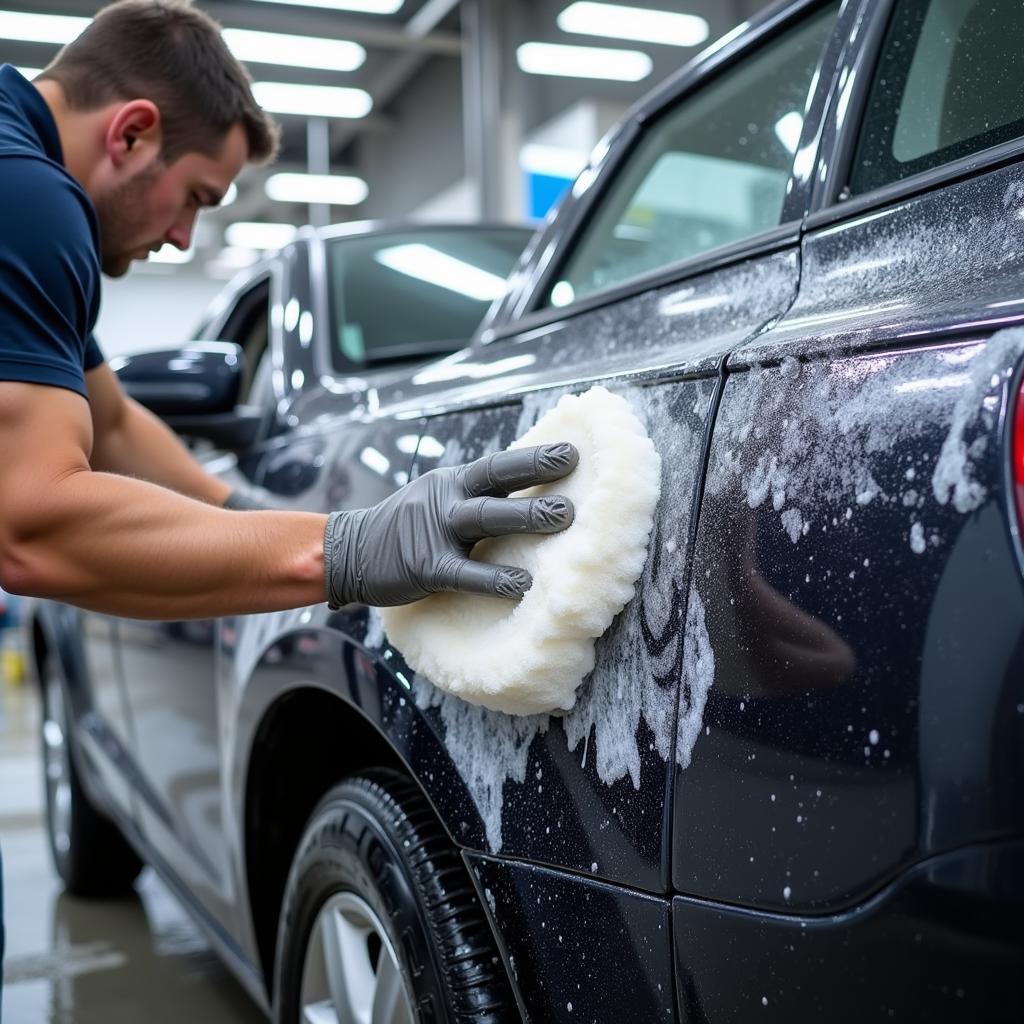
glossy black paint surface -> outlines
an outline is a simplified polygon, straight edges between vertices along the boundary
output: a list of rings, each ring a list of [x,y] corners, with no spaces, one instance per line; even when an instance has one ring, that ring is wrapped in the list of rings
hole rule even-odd
[[[691,595],[701,600],[716,671],[692,764],[676,780],[674,882],[680,892],[779,910],[844,906],[864,897],[909,863],[944,849],[1024,829],[1024,808],[1014,793],[1022,766],[1020,740],[1024,694],[1024,590],[1005,526],[1002,469],[998,455],[1007,362],[994,339],[988,347],[968,343],[760,369],[729,375],[716,424],[695,556]],[[958,444],[981,455],[959,464]]]
[[[672,964],[669,953],[670,903],[585,878],[510,862],[469,855],[466,859],[502,942],[502,951],[526,1021],[571,1024],[630,1020],[652,1022],[674,1020]]]
[[[210,415],[230,412],[237,402],[242,372],[241,351],[237,345],[220,342],[192,342],[179,349],[154,351],[120,357],[113,362],[121,384],[126,393],[158,415]]]
[[[1008,1024],[1024,1019],[1024,989],[1019,982],[1024,961],[1019,922],[1024,905],[1024,847],[1021,843],[971,847],[921,864],[850,913],[824,917],[753,914],[734,908],[676,897],[672,905],[680,1020],[690,1024],[717,1024],[724,1021],[753,1020],[784,1024],[794,1021],[828,1020],[843,1024],[884,1021]]]
[[[410,670],[372,610],[312,608],[219,621],[186,658],[182,632],[124,623],[115,630],[125,706],[105,694],[111,721],[99,725],[79,657],[66,659],[83,717],[113,807],[226,947],[249,986],[272,959],[279,877],[267,848],[319,795],[302,788],[303,770],[344,774],[385,760],[408,768],[472,868],[525,1012],[532,1020],[765,1020],[1018,1019],[1024,760],[1024,578],[1012,537],[1006,467],[1010,382],[1024,365],[1024,333],[998,329],[1024,323],[1024,170],[1019,160],[901,194],[859,198],[855,213],[819,209],[841,191],[843,141],[856,127],[858,94],[886,3],[847,0],[823,60],[790,189],[794,221],[746,249],[667,269],[645,283],[542,320],[525,315],[636,136],[661,106],[816,4],[781,5],[634,114],[584,175],[562,213],[537,237],[478,341],[455,356],[408,371],[328,376],[316,333],[305,343],[301,324],[323,319],[314,241],[304,237],[273,270],[272,302],[296,293],[294,316],[281,314],[272,333],[274,428],[221,474],[262,485],[285,506],[320,512],[375,503],[417,473],[503,448],[564,395],[601,383],[630,400],[663,457],[663,495],[638,595],[598,643],[598,666],[565,718],[511,719],[448,698]],[[339,715],[329,734],[286,713],[298,706]],[[296,767],[283,792],[269,780],[278,747]],[[187,665],[186,685],[169,700],[156,682]]]

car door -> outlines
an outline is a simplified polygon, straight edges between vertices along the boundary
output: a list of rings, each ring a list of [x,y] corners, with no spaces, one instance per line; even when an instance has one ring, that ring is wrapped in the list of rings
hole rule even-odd
[[[1022,5],[956,0],[898,0],[866,4],[829,109],[814,206],[801,246],[802,274],[798,299],[773,331],[732,353],[714,429],[695,551],[691,596],[700,595],[711,667],[706,710],[690,765],[677,776],[673,825],[674,920],[680,986],[711,1020],[757,1015],[764,1020],[816,1019],[1011,1020],[1021,1017],[1019,936],[1001,928],[998,909],[1015,899],[997,880],[1020,876],[998,842],[1022,833],[1020,713],[1024,688],[1024,592],[1008,519],[1014,513],[1005,473],[1008,390],[1024,344],[1024,302],[1024,105],[1016,43],[1024,33]],[[733,986],[720,971],[724,956],[744,962],[744,985]]]
[[[528,294],[508,297],[501,308],[523,313],[492,322],[474,349],[414,376],[410,405],[431,413],[417,457],[418,470],[475,458],[508,445],[564,394],[599,382],[623,394],[643,420],[663,459],[662,496],[638,595],[597,644],[597,666],[580,691],[576,707],[563,718],[514,718],[466,704],[416,679],[415,695],[451,763],[417,765],[419,778],[471,854],[524,996],[536,1019],[610,1018],[630,1013],[643,1020],[661,1019],[673,1006],[667,903],[638,894],[668,891],[669,790],[675,761],[687,761],[707,688],[699,675],[703,621],[699,600],[686,607],[688,559],[704,446],[725,353],[767,329],[785,313],[798,290],[798,227],[810,192],[806,147],[813,149],[826,84],[843,39],[835,31],[839,4],[804,4],[761,21],[739,51],[726,47],[681,77],[641,108],[576,185],[573,196],[516,274]],[[525,860],[628,886],[634,895],[603,888],[541,897]],[[596,976],[580,992],[579,973],[565,963],[607,943],[618,947],[616,970],[604,982]],[[570,909],[593,897],[607,912],[587,914],[584,937]]]
[[[235,902],[228,852],[225,846],[221,786],[222,714],[215,685],[217,620],[147,621],[126,618],[116,621],[127,706],[133,729],[140,826],[155,856],[160,858],[221,921]],[[265,270],[235,294],[215,331],[217,338],[241,345],[246,359],[240,402],[265,406],[269,426],[277,409],[272,376],[273,350],[272,302],[276,302],[277,275]],[[257,452],[241,452],[238,456],[212,452],[204,457],[215,471],[219,462],[235,466],[229,471],[239,478],[253,481],[262,456]]]

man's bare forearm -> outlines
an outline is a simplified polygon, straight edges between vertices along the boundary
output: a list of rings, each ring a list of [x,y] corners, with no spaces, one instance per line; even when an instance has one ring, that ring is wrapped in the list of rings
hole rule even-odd
[[[195,501],[143,481],[83,469],[66,474],[46,487],[45,504],[34,510],[23,508],[8,521],[16,528],[6,546],[5,585],[16,592],[54,598],[105,613],[142,618],[165,619],[203,618],[287,609],[316,603],[324,599],[323,548],[326,516],[294,512],[231,512]]]
[[[158,418],[133,400],[125,398],[125,410],[116,428],[96,437],[90,461],[94,470],[125,475],[149,481],[210,504],[222,506],[230,491],[230,486],[206,473],[174,433]]]

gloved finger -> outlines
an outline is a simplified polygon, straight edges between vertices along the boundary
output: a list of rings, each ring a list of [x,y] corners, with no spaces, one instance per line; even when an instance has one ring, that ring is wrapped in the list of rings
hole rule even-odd
[[[503,451],[485,456],[465,467],[463,481],[467,493],[470,497],[483,496],[500,496],[528,487],[552,482],[568,475],[578,465],[579,453],[574,445],[565,442]]]
[[[570,500],[558,494],[537,498],[506,498],[484,497],[469,499],[458,503],[453,510],[450,522],[457,537],[464,542],[474,542],[484,538],[513,534],[530,533],[548,534],[558,532],[568,527],[574,519],[574,508]]]
[[[532,585],[532,578],[528,572],[520,568],[474,561],[470,559],[454,557],[446,560],[445,564],[435,577],[434,583],[437,590],[499,597],[514,600],[521,598]]]

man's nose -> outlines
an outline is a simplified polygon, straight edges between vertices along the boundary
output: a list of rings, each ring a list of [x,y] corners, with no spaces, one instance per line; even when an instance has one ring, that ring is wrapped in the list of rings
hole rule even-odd
[[[189,213],[178,220],[165,235],[165,240],[184,252],[189,248],[195,221],[195,213]]]

